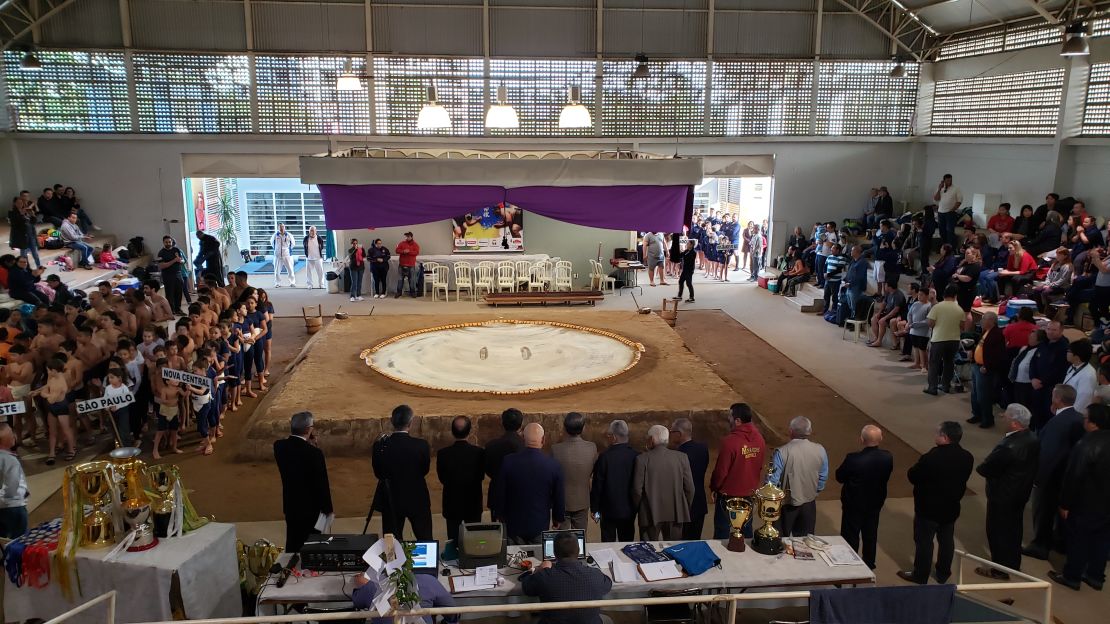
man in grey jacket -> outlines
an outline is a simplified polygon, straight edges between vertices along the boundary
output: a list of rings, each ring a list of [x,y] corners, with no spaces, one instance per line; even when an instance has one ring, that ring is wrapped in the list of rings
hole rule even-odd
[[[561,442],[553,445],[552,454],[563,470],[564,476],[565,508],[566,517],[560,528],[564,529],[586,529],[590,503],[590,486],[593,467],[598,455],[596,444],[585,440],[581,437],[585,424],[585,417],[577,412],[571,412],[564,418],[564,427],[567,437]]]
[[[0,537],[11,539],[21,536],[28,531],[28,516],[26,499],[29,495],[25,474],[19,458],[12,450],[16,443],[14,432],[8,424],[0,422]]]
[[[773,457],[769,481],[777,484],[788,493],[782,508],[781,523],[783,535],[800,537],[814,533],[816,518],[816,498],[824,488],[828,479],[829,465],[826,451],[823,446],[809,440],[812,430],[811,421],[802,415],[791,420],[789,427],[792,440],[776,450]]]
[[[669,432],[667,426],[655,425],[648,430],[649,450],[636,457],[632,489],[633,502],[638,508],[638,521],[641,539],[654,540],[682,540],[683,525],[690,520],[690,507],[694,494],[694,484],[689,462],[685,454],[668,448]]]

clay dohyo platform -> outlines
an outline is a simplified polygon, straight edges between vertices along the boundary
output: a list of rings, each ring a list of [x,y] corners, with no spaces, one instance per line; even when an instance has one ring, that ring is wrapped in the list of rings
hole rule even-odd
[[[289,417],[297,411],[312,411],[320,446],[328,455],[369,456],[372,444],[381,434],[393,431],[388,420],[393,407],[408,403],[417,414],[410,433],[428,440],[434,450],[451,443],[450,422],[457,415],[468,415],[474,422],[472,437],[479,445],[503,434],[499,413],[512,406],[524,411],[525,421],[543,424],[549,444],[563,438],[562,420],[568,411],[579,411],[588,418],[584,437],[605,446],[604,435],[610,421],[619,418],[629,422],[633,442],[642,446],[648,427],[655,424],[669,425],[678,417],[691,418],[697,439],[715,439],[727,431],[726,417],[730,404],[742,400],[706,363],[690,351],[676,332],[656,315],[627,312],[582,312],[578,310],[502,310],[468,315],[397,315],[353,318],[331,322],[308,342],[302,359],[256,410],[245,431],[239,458],[246,460],[272,460],[272,441],[288,436]],[[613,378],[570,388],[509,396],[459,393],[427,389],[396,382],[374,371],[359,357],[360,352],[398,334],[424,328],[457,323],[493,320],[501,318],[560,321],[614,332],[644,345],[645,351],[636,367]]]

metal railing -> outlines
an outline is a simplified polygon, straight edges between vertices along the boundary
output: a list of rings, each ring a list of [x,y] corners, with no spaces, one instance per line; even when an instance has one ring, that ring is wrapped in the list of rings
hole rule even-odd
[[[478,614],[518,613],[589,608],[609,608],[680,604],[724,606],[727,610],[724,622],[734,624],[740,603],[746,602],[808,599],[811,593],[804,590],[646,598],[632,598],[542,603],[511,603],[431,608],[419,608],[399,615],[418,617],[423,616]],[[956,591],[965,593],[995,591],[1040,590],[1045,593],[1040,619],[1033,619],[1039,624],[1051,624],[1052,583],[958,550]],[[193,624],[272,624],[314,621],[366,620],[368,614],[365,610],[343,612],[219,618],[187,620]],[[964,559],[1001,571],[1023,580],[1017,582],[963,584]],[[105,624],[114,624],[116,592],[111,591],[50,620],[44,624],[59,624],[99,603],[107,601],[109,612]],[[180,624],[173,620],[146,624]]]

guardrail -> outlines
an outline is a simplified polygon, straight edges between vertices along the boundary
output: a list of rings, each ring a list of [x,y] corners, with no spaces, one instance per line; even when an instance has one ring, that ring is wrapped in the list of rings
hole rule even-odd
[[[399,615],[415,617],[445,615],[516,613],[588,608],[609,608],[639,606],[684,604],[723,605],[728,610],[724,622],[734,624],[740,603],[746,602],[809,599],[810,591],[800,590],[647,598],[609,599],[586,601],[480,605],[417,609]],[[1038,624],[1051,624],[1052,583],[958,550],[956,591],[968,593],[992,591],[1039,590],[1044,591],[1044,601]],[[240,617],[187,620],[192,624],[273,624],[315,621],[366,620],[368,615],[365,611]],[[1018,582],[963,584],[964,559],[1001,571],[1023,580]],[[49,621],[44,624],[61,624],[70,618],[102,602],[108,601],[109,616],[104,623],[114,624],[116,592],[111,591]],[[146,624],[181,624],[174,620]]]

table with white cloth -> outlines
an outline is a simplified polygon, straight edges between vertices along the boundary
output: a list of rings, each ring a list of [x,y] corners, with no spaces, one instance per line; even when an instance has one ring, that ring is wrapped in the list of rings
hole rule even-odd
[[[235,526],[224,523],[210,523],[181,537],[161,539],[155,548],[140,552],[123,552],[113,561],[103,561],[112,548],[78,550],[75,558],[81,591],[66,599],[56,578],[43,588],[16,587],[6,575],[3,599],[5,621],[21,621],[32,617],[50,619],[113,589],[118,592],[116,603],[116,623],[164,621],[183,617],[191,619],[233,617],[242,613]],[[99,624],[106,621],[106,605],[93,608],[72,618],[69,622]]]
[[[876,576],[861,560],[855,565],[830,566],[819,557],[812,560],[798,560],[787,554],[765,556],[750,549],[741,553],[728,551],[723,540],[705,540],[721,560],[721,565],[696,576],[648,582],[641,578],[634,582],[614,583],[608,596],[612,598],[647,597],[652,590],[685,590],[696,588],[708,593],[719,593],[756,588],[810,587],[873,584]],[[285,586],[279,589],[269,580],[259,596],[259,615],[273,615],[280,612],[282,605],[301,603],[350,603],[355,572],[325,572],[317,576],[303,575],[291,577]],[[523,596],[519,581],[520,570],[502,567],[499,571],[503,581],[497,588],[454,594],[458,604],[499,604],[527,602],[532,600]],[[620,561],[631,561],[620,549],[628,543],[587,543],[587,553],[606,548],[613,550]],[[823,540],[832,545],[847,545],[840,536],[824,536]],[[540,546],[509,547],[509,554],[521,549],[538,550]],[[440,582],[450,590],[449,578],[440,576]],[[658,550],[678,542],[661,542],[657,546]],[[463,574],[457,568],[448,567],[453,575]],[[283,563],[288,562],[288,554],[279,559]]]

